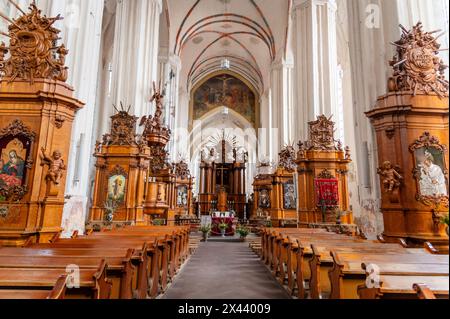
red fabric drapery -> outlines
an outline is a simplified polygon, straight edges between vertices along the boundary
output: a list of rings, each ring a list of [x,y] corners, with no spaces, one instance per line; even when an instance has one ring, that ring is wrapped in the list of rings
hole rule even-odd
[[[319,208],[324,206],[328,208],[330,207],[334,207],[339,205],[339,188],[337,179],[316,179],[315,181],[316,199],[316,203]]]

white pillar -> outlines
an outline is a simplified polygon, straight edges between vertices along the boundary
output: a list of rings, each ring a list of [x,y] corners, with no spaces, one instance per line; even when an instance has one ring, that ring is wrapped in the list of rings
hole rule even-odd
[[[293,51],[295,66],[294,75],[295,89],[294,97],[297,114],[297,125],[296,138],[301,139],[307,139],[307,122],[315,119],[317,115],[325,114],[329,116],[336,112],[337,100],[337,55],[336,32],[336,12],[337,8],[335,0],[294,0],[293,15]]]
[[[270,126],[270,116],[271,118],[270,109],[270,90],[266,90],[261,96],[260,101],[260,128],[258,134],[258,162],[262,161],[270,157],[270,136],[269,132]]]
[[[273,147],[275,158],[278,159],[278,153],[283,146],[294,143],[293,128],[293,118],[292,114],[293,110],[292,95],[293,95],[292,76],[293,63],[291,61],[287,61],[282,57],[272,64],[271,75],[272,103],[273,107],[272,110],[273,124],[272,128],[277,128],[278,132],[277,136],[273,136],[273,142],[277,147]]]
[[[114,44],[113,75],[114,82],[113,89],[113,100],[117,106],[122,102],[127,106],[132,104],[132,112],[137,116],[147,115],[154,112],[154,108],[149,101],[153,93],[152,83],[157,81],[159,38],[159,21],[162,8],[161,0],[123,0],[117,2],[116,19],[116,27]]]

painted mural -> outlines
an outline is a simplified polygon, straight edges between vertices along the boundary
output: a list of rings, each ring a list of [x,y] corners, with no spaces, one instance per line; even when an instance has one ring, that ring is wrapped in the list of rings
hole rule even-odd
[[[194,97],[193,116],[194,120],[200,118],[212,110],[216,108],[224,106],[240,114],[255,126],[256,120],[256,97],[252,90],[242,81],[237,78],[227,74],[223,74],[212,78],[207,81],[194,92]]]

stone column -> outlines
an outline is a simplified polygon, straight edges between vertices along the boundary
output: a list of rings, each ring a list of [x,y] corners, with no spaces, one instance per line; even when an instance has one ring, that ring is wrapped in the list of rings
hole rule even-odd
[[[294,61],[295,65],[293,78],[295,83],[294,104],[297,112],[296,117],[297,129],[296,138],[306,140],[308,131],[307,122],[315,119],[317,115],[325,114],[329,116],[336,112],[337,102],[337,55],[336,32],[336,12],[337,8],[335,0],[294,0],[293,7],[293,37],[292,35]]]
[[[276,158],[280,148],[288,144],[293,143],[293,118],[292,113],[293,109],[292,98],[293,89],[292,84],[292,75],[293,63],[283,58],[280,58],[272,64],[271,75],[272,121],[273,119],[272,128],[278,128],[278,134],[276,135],[272,134],[272,142],[274,145],[272,155]]]
[[[150,114],[154,112],[154,106],[149,101],[153,93],[152,83],[157,81],[159,38],[159,21],[162,8],[161,0],[122,0],[117,3],[114,46],[113,71],[113,101],[118,105],[122,102],[127,106],[132,104],[132,112],[137,116],[141,116]]]

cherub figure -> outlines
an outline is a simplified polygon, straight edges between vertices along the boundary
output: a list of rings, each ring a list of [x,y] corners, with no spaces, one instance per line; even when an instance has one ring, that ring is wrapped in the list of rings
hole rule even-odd
[[[47,174],[46,179],[53,182],[55,185],[59,185],[60,181],[62,177],[62,172],[67,169],[63,159],[62,160],[62,155],[60,151],[57,150],[53,152],[52,156],[50,157],[46,155],[46,153],[45,148],[41,148],[42,155],[41,156],[43,163],[42,165],[48,165],[49,169]]]
[[[382,167],[378,169],[378,173],[383,179],[382,183],[388,193],[392,193],[394,189],[400,186],[400,183],[403,178],[397,171],[394,167],[393,169],[391,162],[387,161],[385,161],[382,166]]]
[[[350,160],[351,158],[351,151],[349,146],[346,146],[345,149],[345,158],[346,160]]]

